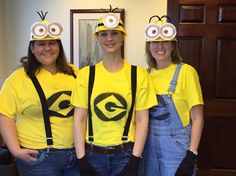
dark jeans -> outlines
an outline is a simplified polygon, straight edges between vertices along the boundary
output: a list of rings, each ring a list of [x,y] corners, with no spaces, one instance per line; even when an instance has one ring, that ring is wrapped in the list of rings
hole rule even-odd
[[[20,176],[78,176],[80,175],[79,170],[76,164],[76,157],[75,150],[74,148],[72,149],[51,149],[48,151],[47,149],[39,150],[39,153],[35,156],[38,160],[37,161],[29,162],[24,161],[20,159],[16,159],[19,173]]]

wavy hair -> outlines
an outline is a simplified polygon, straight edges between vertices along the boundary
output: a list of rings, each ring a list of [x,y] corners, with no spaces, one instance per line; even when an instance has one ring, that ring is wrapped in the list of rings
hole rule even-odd
[[[35,56],[32,52],[31,47],[34,46],[35,41],[30,41],[28,48],[28,55],[21,58],[20,61],[25,70],[25,71],[29,77],[32,76],[33,76],[40,72],[41,63],[37,60]],[[65,54],[63,46],[60,40],[57,40],[58,44],[59,42],[59,47],[60,49],[58,57],[56,61],[57,71],[66,74],[72,75],[73,73],[73,69],[68,65]]]

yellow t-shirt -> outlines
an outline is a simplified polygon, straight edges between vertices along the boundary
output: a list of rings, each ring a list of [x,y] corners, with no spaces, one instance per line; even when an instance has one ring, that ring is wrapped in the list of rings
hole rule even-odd
[[[47,147],[41,103],[37,92],[30,78],[26,74],[23,68],[19,68],[7,78],[0,92],[0,113],[8,117],[16,120],[18,138],[21,146],[33,149],[39,149]],[[41,69],[37,76],[38,79],[46,97],[50,113],[50,117],[53,140],[54,144],[53,145],[54,148],[69,148],[73,146],[73,108],[70,104],[70,100],[72,88],[74,88],[75,78],[69,75],[61,73],[52,74],[45,69]],[[78,69],[74,66],[71,65],[76,75],[78,73]]]
[[[174,103],[183,125],[184,126],[188,125],[190,121],[190,111],[192,107],[196,105],[203,104],[202,92],[201,89],[198,75],[195,69],[191,66],[187,64],[184,64],[181,68],[180,70],[176,88],[174,93],[172,94]],[[151,69],[150,76],[151,79],[156,93],[158,95],[164,94],[168,94],[168,89],[170,85],[170,83],[172,79],[177,65],[175,64],[171,64],[170,66],[164,69],[159,70],[153,69]]]
[[[103,62],[98,63],[95,68],[95,77],[93,89],[91,97],[91,103],[92,121],[94,137],[94,144],[101,146],[108,146],[121,144],[122,142],[121,138],[123,133],[125,124],[127,119],[131,104],[131,98],[132,94],[131,85],[131,65],[125,61],[122,69],[117,72],[113,73],[108,72],[104,66],[103,67]],[[154,90],[150,83],[147,72],[139,67],[137,67],[137,84],[136,99],[135,103],[134,110],[144,110],[149,108],[157,104]],[[75,106],[87,109],[88,107],[88,91],[89,67],[85,67],[80,70],[78,76],[76,80],[75,88],[72,94],[72,98],[71,103]],[[132,119],[128,136],[128,141],[134,141],[134,134],[135,130],[134,117]],[[86,136],[87,142],[88,140]]]

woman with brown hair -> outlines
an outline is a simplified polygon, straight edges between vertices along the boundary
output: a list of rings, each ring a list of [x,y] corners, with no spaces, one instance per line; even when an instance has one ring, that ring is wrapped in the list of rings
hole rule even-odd
[[[196,164],[197,152],[201,136],[203,125],[203,101],[201,89],[197,73],[193,67],[187,64],[183,64],[178,51],[178,43],[176,37],[177,32],[175,26],[167,20],[170,19],[166,16],[161,17],[157,16],[150,17],[149,23],[145,29],[147,63],[149,67],[148,71],[156,93],[155,97],[158,99],[158,105],[153,107],[149,111],[150,118],[149,127],[149,131],[144,152],[145,176],[191,176],[196,174]],[[156,21],[152,22],[153,19],[157,19]]]
[[[1,90],[0,95],[1,102],[0,107],[0,132],[5,143],[16,159],[19,175],[26,176],[40,176],[44,175],[51,176],[79,176],[79,171],[76,162],[76,158],[73,137],[73,106],[70,105],[70,99],[71,91],[74,86],[75,80],[75,75],[78,71],[76,67],[67,63],[60,37],[60,35],[63,29],[59,23],[53,23],[45,20],[46,14],[39,14],[42,20],[33,24],[31,28],[30,40],[28,50],[28,56],[21,58],[22,66],[12,73],[6,80]]]

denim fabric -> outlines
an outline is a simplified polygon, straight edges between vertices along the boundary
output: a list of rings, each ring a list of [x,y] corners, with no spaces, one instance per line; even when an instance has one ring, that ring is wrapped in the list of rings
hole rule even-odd
[[[182,160],[185,156],[190,142],[191,130],[191,125],[187,126],[188,127],[183,127],[179,116],[175,108],[171,95],[158,95],[158,99],[160,103],[159,106],[155,107],[150,110],[150,114],[149,131],[143,154],[145,176],[174,176],[177,169]]]
[[[16,159],[19,173],[20,176],[78,176],[80,175],[79,170],[76,164],[76,158],[75,149],[50,149],[48,152],[47,149],[42,149],[44,150],[39,150],[39,153],[34,156],[38,159],[37,161],[29,162],[20,159]]]
[[[89,150],[87,152],[88,159],[89,161],[101,176],[115,176],[121,172],[122,170],[126,165],[128,163],[132,153],[132,150],[125,151],[119,154],[108,154],[94,153],[93,151]],[[141,159],[139,167],[139,171],[138,176],[144,176],[143,171],[143,166],[142,161]]]
[[[150,119],[156,119],[155,125],[159,126],[158,127],[158,128],[169,129],[182,128],[182,123],[178,114],[175,108],[171,95],[157,95],[158,103],[159,103],[158,106],[157,106],[150,108],[149,115],[150,115]]]

